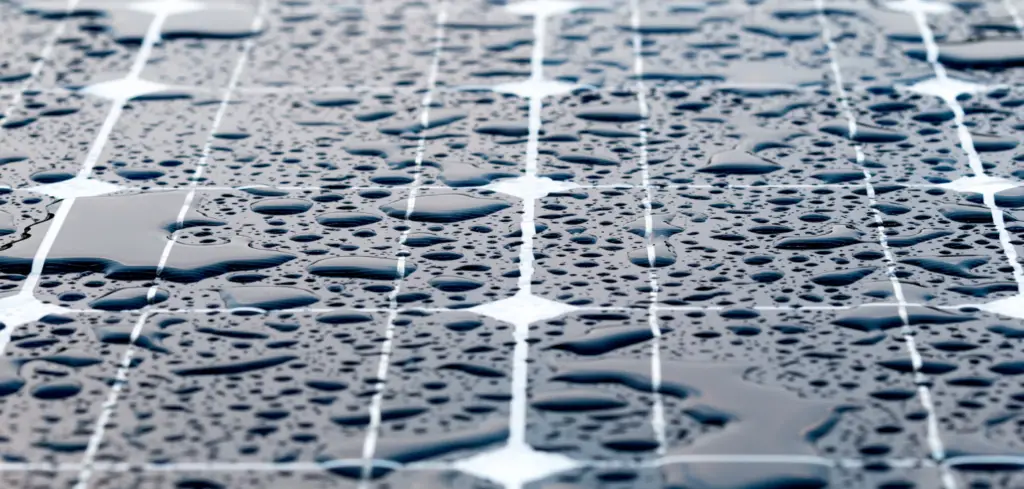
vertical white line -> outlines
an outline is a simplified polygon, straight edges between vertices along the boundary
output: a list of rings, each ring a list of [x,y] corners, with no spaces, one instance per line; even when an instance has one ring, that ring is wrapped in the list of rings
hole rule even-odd
[[[510,403],[508,446],[526,445],[528,390],[529,332],[530,322],[526,320],[519,320],[514,322],[513,338],[514,342],[512,379],[511,383],[512,399]],[[518,294],[528,295],[532,293],[533,259],[534,259],[533,242],[535,235],[535,214],[536,198],[526,196],[523,200],[523,213],[520,223],[522,243],[520,247],[519,262]]]
[[[522,245],[520,251],[520,272],[518,280],[519,294],[532,294],[533,260],[534,262],[533,243],[535,235],[535,212],[536,198],[523,198],[523,214],[521,222]],[[528,135],[525,160],[525,177],[536,177],[538,173],[539,157],[539,135],[542,124],[543,97],[538,94],[529,96],[528,107]],[[534,38],[531,56],[531,72],[530,81],[539,83],[544,81],[543,70],[547,15],[537,11],[534,16],[533,34]]]
[[[1024,268],[1020,262],[1016,249],[1013,243],[1013,239],[1006,227],[1003,211],[998,207],[995,201],[995,194],[987,190],[983,195],[984,202],[991,212],[994,224],[997,228],[1002,248],[1005,256],[1013,271],[1013,275],[1018,287],[1018,294],[1024,296]]]
[[[96,456],[104,438],[107,426],[119,401],[120,395],[126,382],[134,355],[136,341],[141,335],[146,323],[152,312],[148,310],[142,312],[131,332],[129,341],[115,376],[114,383],[96,423],[83,457],[82,466],[74,489],[87,489],[90,481]],[[251,38],[245,42],[241,55],[234,69],[213,122],[201,156],[197,163],[196,173],[192,183],[192,187],[179,211],[177,220],[178,226],[172,233],[162,253],[156,268],[155,281],[161,273],[166,266],[172,248],[177,239],[178,231],[193,201],[200,177],[212,150],[213,136],[223,119],[235,88],[238,84],[254,42]],[[260,31],[264,16],[265,0],[261,0],[260,6],[253,21],[252,31]],[[151,302],[159,287],[155,284],[147,291],[147,302]],[[154,24],[161,24],[167,15],[165,9],[154,19]],[[137,77],[145,66],[145,62],[137,63],[132,72]],[[158,38],[161,25],[155,28],[151,25],[147,40],[153,32]],[[144,41],[143,48],[147,54],[152,51],[152,42],[146,50]]]
[[[510,405],[508,446],[520,449],[528,446],[526,441],[529,377],[528,367],[530,322],[526,320],[513,321],[513,366],[511,386],[512,398]],[[520,220],[521,242],[519,254],[519,276],[517,280],[518,291],[516,295],[528,296],[532,294],[532,283],[534,272],[534,252],[536,201],[535,195],[522,197],[523,212]],[[539,165],[539,140],[542,123],[543,93],[529,94],[528,107],[528,135],[525,162],[525,178],[537,177]],[[542,7],[533,11],[533,45],[531,55],[531,70],[530,81],[539,84],[544,82],[544,62],[546,38],[546,24],[549,17]]]
[[[115,374],[114,380],[106,400],[102,406],[102,410],[96,422],[85,451],[74,489],[87,489],[93,473],[95,458],[104,437],[106,426],[109,422],[118,403],[121,392],[127,379],[129,368],[134,357],[134,344],[144,325],[149,316],[149,312],[143,312],[140,316],[133,328],[129,344]]]
[[[190,183],[189,190],[179,211],[176,220],[177,226],[162,251],[155,273],[157,278],[162,274],[168,262],[170,254],[177,241],[178,231],[183,224],[198,191],[198,186],[207,167],[214,141],[213,135],[220,126],[230,105],[234,93],[239,83],[250,53],[255,43],[254,39],[250,38],[245,42],[239,60],[233,70],[222,99],[211,125],[210,133],[205,142]],[[255,33],[261,29],[265,14],[266,0],[261,0],[260,7],[254,19],[251,29]],[[158,288],[154,285],[150,290],[147,299],[152,300]]]
[[[30,71],[29,76],[23,83],[21,87],[13,95],[10,105],[4,114],[4,120],[7,121],[23,98],[25,92],[29,90],[35,80],[42,71],[46,63],[52,56],[58,42],[66,30],[71,13],[77,8],[80,0],[70,0],[65,11],[65,18],[58,22],[53,32],[40,53],[39,57],[33,65]]]
[[[634,52],[634,74],[636,78],[637,97],[641,119],[638,124],[639,142],[639,162],[642,178],[645,236],[648,261],[648,279],[650,290],[648,317],[649,326],[652,337],[651,368],[651,388],[653,399],[652,426],[658,445],[658,454],[663,455],[666,450],[666,426],[663,399],[661,394],[662,370],[660,354],[661,342],[661,330],[657,318],[659,288],[656,267],[656,251],[654,237],[652,198],[647,146],[647,135],[648,127],[646,122],[649,112],[649,107],[646,98],[646,89],[643,79],[644,70],[643,57],[643,39],[641,31],[641,16],[639,0],[630,0],[631,11],[632,45]]]
[[[853,141],[857,162],[861,167],[865,178],[864,183],[878,232],[878,239],[886,261],[886,272],[897,300],[898,313],[902,322],[901,335],[911,359],[918,396],[927,416],[927,440],[932,459],[939,463],[945,458],[945,449],[940,435],[935,408],[926,378],[921,372],[922,359],[916,344],[907,309],[907,304],[902,286],[896,273],[896,263],[889,247],[881,213],[876,208],[876,192],[871,182],[872,174],[864,165],[865,157],[861,145]],[[821,34],[830,54],[830,65],[838,95],[838,101],[847,120],[849,139],[855,139],[857,130],[856,116],[853,111],[845,88],[837,50],[825,11],[824,0],[815,0],[821,29]],[[954,489],[957,485],[950,475],[944,472],[943,481],[947,489]]]
[[[399,312],[398,298],[406,273],[407,250],[406,243],[411,230],[411,226],[401,233],[398,244],[399,248],[396,267],[396,277],[393,289],[389,295],[389,308],[376,377],[376,391],[372,397],[369,409],[369,421],[362,451],[363,465],[361,475],[360,488],[367,488],[373,473],[374,461],[382,420],[383,399],[391,360],[395,330],[395,321]],[[439,73],[441,55],[444,49],[445,25],[447,21],[447,0],[439,0],[436,19],[434,52],[428,77],[426,91],[421,102],[420,123],[422,133],[416,146],[415,165],[416,171],[411,186],[405,216],[406,221],[410,221],[420,189],[428,128],[430,124],[430,111]]]

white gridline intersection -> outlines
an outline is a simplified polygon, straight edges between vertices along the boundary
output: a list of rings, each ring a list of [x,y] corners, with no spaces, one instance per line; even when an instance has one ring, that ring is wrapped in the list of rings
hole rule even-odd
[[[355,94],[417,95],[424,93],[424,88],[409,88],[405,87],[338,85],[340,86],[303,86],[239,87],[236,91],[239,95],[252,97],[269,96],[302,95],[312,96],[344,93]],[[545,85],[530,87],[532,91],[550,91],[554,94],[579,93],[606,93],[623,94],[635,91],[635,84],[620,86],[597,86],[550,81]],[[69,94],[80,93],[89,94],[84,89],[57,86],[55,87],[0,88],[0,97],[12,97],[10,104],[16,105],[15,101],[28,94]],[[473,85],[438,87],[432,92],[442,94],[467,94],[489,92],[512,94],[521,88],[507,85]],[[157,84],[161,90],[145,93],[172,92],[188,95],[216,95],[219,90],[201,86],[165,84]],[[679,87],[670,83],[651,85],[645,83],[645,89],[653,93],[676,91]],[[1024,89],[1024,82],[1010,84],[1000,84],[986,85],[982,93],[1003,89]],[[864,93],[865,87],[855,85],[846,88],[850,93]],[[811,93],[810,87],[796,86],[793,89]]]

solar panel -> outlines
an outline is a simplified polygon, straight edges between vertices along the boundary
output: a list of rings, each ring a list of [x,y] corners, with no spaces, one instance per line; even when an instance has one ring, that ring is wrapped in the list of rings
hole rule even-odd
[[[517,488],[1016,487],[1023,459],[1019,425],[1024,272],[1019,256],[1021,89],[1024,26],[1017,3],[923,1],[686,2],[549,0],[319,3],[302,0],[42,1],[0,4],[0,139],[0,323],[1,479],[10,487],[496,487]]]

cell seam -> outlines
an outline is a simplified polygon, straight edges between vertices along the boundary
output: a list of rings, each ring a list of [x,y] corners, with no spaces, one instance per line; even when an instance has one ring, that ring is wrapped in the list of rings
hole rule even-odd
[[[648,127],[646,121],[649,114],[649,109],[646,99],[646,88],[643,80],[644,70],[642,47],[640,0],[630,0],[632,39],[632,45],[634,53],[634,74],[636,78],[637,100],[640,117],[638,124],[639,152],[639,163],[644,194],[642,204],[644,211],[644,235],[648,264],[648,286],[651,290],[649,299],[651,303],[648,310],[648,320],[651,337],[651,391],[653,399],[651,424],[658,444],[657,453],[662,456],[667,449],[666,428],[663,399],[660,392],[662,372],[661,361],[661,329],[658,322],[657,312],[659,292],[656,251],[654,238],[653,209],[647,142]]]
[[[825,0],[815,0],[818,13],[817,17],[821,25],[821,36],[828,49],[831,69],[835,78],[834,82],[838,95],[838,100],[848,123],[848,135],[853,143],[857,161],[865,175],[864,181],[869,203],[878,231],[878,239],[886,260],[886,271],[898,304],[899,315],[902,323],[901,334],[910,357],[920,402],[927,415],[927,439],[932,458],[937,462],[941,462],[945,457],[945,449],[941,439],[936,418],[936,411],[928,385],[927,379],[921,371],[922,360],[914,339],[914,332],[910,322],[902,286],[896,273],[896,264],[888,244],[881,214],[876,208],[874,187],[871,182],[872,175],[864,165],[864,153],[861,145],[855,141],[857,128],[857,121],[849,100],[844,84],[836,46],[833,40],[825,9]],[[952,478],[943,476],[943,480],[947,489],[954,489],[956,485]]]
[[[376,391],[372,397],[369,409],[369,420],[362,450],[363,463],[360,483],[360,487],[366,487],[373,475],[374,457],[382,423],[383,398],[387,384],[399,305],[398,299],[406,273],[407,248],[406,243],[412,227],[409,223],[401,233],[398,242],[398,257],[394,287],[389,296],[388,316],[376,376]],[[435,31],[435,44],[431,67],[428,76],[428,85],[421,104],[420,123],[422,133],[417,143],[414,165],[416,169],[413,182],[409,191],[405,219],[407,223],[411,221],[419,191],[419,182],[421,178],[428,130],[430,126],[430,108],[433,102],[433,93],[439,74],[440,60],[444,47],[445,25],[447,18],[447,0],[439,0]]]

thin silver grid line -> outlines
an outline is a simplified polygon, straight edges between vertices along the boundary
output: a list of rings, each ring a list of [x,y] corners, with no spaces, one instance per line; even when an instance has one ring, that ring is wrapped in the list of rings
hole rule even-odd
[[[411,189],[411,185],[402,185],[386,186],[378,185],[339,187],[310,185],[306,186],[241,185],[243,186],[188,186],[120,187],[116,192],[136,193],[173,191],[224,192],[255,190],[259,189],[301,192],[306,191],[321,191],[342,192],[372,190],[389,191],[407,191]],[[864,187],[862,183],[822,184],[734,184],[724,183],[720,184],[706,183],[682,184],[649,183],[648,187],[665,190],[680,189],[718,189],[722,190],[743,189],[857,189]],[[577,190],[618,190],[643,189],[644,185],[625,183],[610,183],[594,185],[577,185],[564,192],[571,192]],[[442,185],[418,185],[418,190],[444,190],[456,192],[475,191],[494,191],[487,186],[467,187],[454,187]],[[893,183],[905,188],[919,188],[923,189],[942,188],[944,184],[920,183]],[[23,193],[40,193],[38,188],[14,188],[0,186],[0,190]]]
[[[149,316],[149,312],[143,312],[138,319],[133,327],[129,344],[115,373],[114,380],[109,392],[107,398],[101,406],[102,410],[95,424],[82,458],[81,468],[75,484],[74,489],[87,489],[94,471],[92,467],[104,437],[106,428],[119,401],[120,395],[127,380],[128,372],[134,353],[133,346],[138,337],[136,331],[140,333]]]
[[[321,94],[351,93],[356,94],[384,94],[400,96],[420,94],[426,90],[421,87],[416,88],[372,86],[342,85],[340,86],[290,86],[268,87],[249,86],[236,88],[236,94],[244,96],[302,95],[315,96]],[[23,89],[0,89],[0,96],[18,97],[23,94],[47,94],[66,95],[81,93],[81,89],[72,87],[40,87]],[[434,94],[501,93],[493,91],[494,86],[488,85],[463,85],[465,86],[435,87]],[[163,88],[160,92],[181,92],[189,94],[217,94],[220,90],[216,88],[194,85],[160,84]],[[616,86],[600,87],[589,85],[576,85],[571,93],[586,92],[627,94],[631,90],[631,86]],[[657,93],[666,90],[675,90],[679,88],[676,83],[646,85],[646,90]],[[991,85],[992,89],[1002,88],[1019,89],[1024,88],[1024,83],[1015,83]],[[715,92],[719,87],[709,83],[697,87],[696,90],[704,89]],[[866,92],[866,86],[854,86],[847,90],[854,93]],[[794,89],[804,92],[814,92],[815,88],[795,85]]]
[[[12,98],[9,102],[10,104],[3,114],[3,120],[7,121],[19,105],[24,96],[41,72],[52,56],[58,42],[63,35],[67,27],[69,21],[71,12],[75,10],[80,0],[69,0],[65,13],[65,17],[58,22],[51,35],[44,46],[38,58],[30,70],[29,77],[22,83],[21,87],[10,91]]]
[[[106,428],[120,399],[120,395],[126,382],[134,355],[136,342],[140,336],[150,315],[149,311],[144,311],[137,320],[131,332],[129,342],[115,375],[114,381],[83,456],[82,469],[77,479],[75,489],[87,489],[92,473],[92,464],[105,436]],[[206,166],[212,147],[213,136],[223,119],[230,101],[233,89],[237,86],[254,43],[251,39],[245,42],[242,50],[211,126],[201,157],[196,164],[196,182]],[[178,225],[164,248],[157,265],[155,276],[155,282],[165,268],[172,249],[177,240],[178,233],[195,197],[194,189],[187,194],[179,211],[176,221]],[[146,38],[154,37],[146,51],[146,60],[160,34],[163,24],[168,12],[167,7],[178,0],[171,0],[166,3],[161,4],[162,8],[155,17]],[[259,8],[252,24],[252,30],[258,30],[262,24],[266,0],[261,0]],[[152,302],[158,288],[154,283],[147,292],[147,302]],[[140,73],[145,66],[146,62],[137,62],[133,69],[132,73]]]
[[[911,325],[902,286],[896,274],[896,263],[888,244],[882,217],[876,206],[877,202],[871,173],[863,164],[865,159],[862,146],[854,141],[856,160],[864,172],[864,183],[868,196],[868,200],[878,231],[878,239],[886,261],[886,272],[898,304],[898,312],[902,323],[901,332],[912,365],[918,396],[927,416],[927,441],[933,459],[940,463],[945,457],[945,449],[940,434],[936,416],[936,411],[926,377],[921,371],[922,359],[914,338],[915,333]],[[857,122],[844,86],[840,64],[825,10],[825,0],[815,0],[821,27],[821,36],[829,51],[830,66],[834,76],[839,102],[848,123],[849,139],[854,140],[857,130]],[[943,481],[946,488],[951,489],[956,487],[955,480],[944,475]]]
[[[364,94],[414,95],[424,92],[426,88],[418,87],[355,85],[323,86],[243,86],[236,89],[238,95],[310,95],[343,93]],[[21,94],[34,94],[38,93],[63,95],[80,93],[81,88],[56,86],[21,89],[15,88],[0,88],[0,96],[10,96],[15,97]],[[495,93],[492,85],[458,85],[435,87],[434,93],[441,94],[478,93]],[[576,85],[571,93],[583,92],[627,94],[636,85],[634,81],[632,85],[612,86],[597,86],[582,84]],[[204,93],[217,94],[220,89],[198,85],[161,84],[164,92]],[[664,90],[678,90],[680,85],[690,86],[693,82],[681,83],[648,84],[645,89],[656,93]],[[1024,88],[1024,81],[992,85],[993,89],[999,88],[1018,89]],[[709,82],[703,82],[695,88],[716,91],[719,86]],[[794,86],[795,91],[810,92],[817,91],[813,86]],[[852,93],[867,92],[867,85],[847,88]]]
[[[373,86],[363,86],[345,85],[340,86],[306,87],[302,86],[264,87],[241,87],[236,90],[240,95],[271,96],[305,95],[312,96],[327,94],[347,93],[352,94],[383,94],[400,96],[418,94],[424,92],[425,88],[416,88]],[[22,90],[12,89],[0,89],[0,96],[14,96],[21,93],[40,93],[64,95],[80,93],[80,89],[68,87],[46,87]],[[437,87],[432,91],[436,94],[485,93],[499,93],[492,90],[492,86],[482,86],[473,86]],[[160,84],[162,88],[159,92],[179,92],[194,94],[217,93],[217,89],[208,87],[188,85]],[[613,87],[603,88],[586,85],[577,85],[573,92],[620,92],[623,90]]]
[[[971,455],[950,457],[939,463],[929,458],[871,458],[827,457],[799,454],[693,454],[689,455],[672,455],[643,460],[600,460],[592,459],[576,460],[578,469],[606,469],[610,468],[631,469],[655,468],[675,464],[775,464],[814,465],[837,469],[861,469],[869,465],[880,465],[895,469],[932,468],[954,468],[962,466],[993,465],[1011,465],[1024,467],[1024,455]],[[182,462],[137,464],[116,462],[99,462],[94,465],[94,471],[102,473],[153,473],[268,472],[288,473],[303,472],[319,472],[358,465],[362,459],[338,459],[315,462]],[[1,462],[0,473],[54,473],[79,472],[83,465],[75,463],[35,463]],[[429,461],[402,463],[389,460],[375,460],[377,466],[399,471],[424,471],[457,470],[455,463]]]
[[[839,457],[833,458],[800,454],[692,454],[688,455],[672,455],[642,460],[612,460],[590,459],[575,460],[575,469],[647,469],[676,464],[770,464],[813,465],[837,469],[860,469],[870,464],[879,464],[896,469],[903,469],[939,466],[929,458],[861,458]],[[114,462],[100,462],[95,464],[95,471],[105,473],[263,472],[293,473],[298,472],[319,472],[340,468],[349,468],[360,464],[361,459],[339,459],[314,462],[182,462],[137,464]],[[50,473],[75,472],[81,469],[81,464],[69,463],[54,464],[5,462],[0,464],[0,472],[33,472]],[[396,462],[392,460],[374,460],[377,466],[397,471],[429,471],[458,470],[457,463],[424,461],[407,463]],[[982,463],[1024,464],[1024,456],[1011,456],[964,456],[948,458],[942,465],[953,467],[961,465],[974,465]]]
[[[254,41],[250,39],[243,44],[243,49],[230,78],[214,118],[199,159],[196,163],[195,172],[191,178],[192,184],[187,187],[188,192],[179,211],[175,221],[177,225],[175,231],[164,247],[157,265],[155,276],[158,278],[163,272],[166,267],[172,250],[177,241],[178,232],[181,228],[194,201],[198,188],[198,184],[207,167],[213,146],[214,135],[221,125],[226,114],[234,91],[240,80],[250,53],[254,45]],[[259,30],[262,25],[266,0],[260,0],[260,7],[252,24],[252,30]],[[158,289],[154,284],[147,294],[147,301],[152,301]]]
[[[630,19],[632,30],[632,45],[634,53],[634,72],[636,76],[637,102],[641,120],[638,122],[639,162],[644,193],[642,200],[644,211],[644,235],[648,264],[648,284],[650,291],[648,318],[649,328],[652,336],[650,360],[652,405],[651,425],[658,445],[656,450],[658,455],[664,455],[667,448],[665,412],[663,399],[661,393],[662,375],[661,354],[661,331],[656,310],[659,298],[658,272],[655,265],[657,260],[654,236],[652,193],[648,160],[647,135],[648,127],[646,121],[649,114],[645,85],[643,81],[644,68],[642,47],[640,0],[630,0]]]
[[[268,96],[281,95],[312,95],[336,93],[405,95],[419,94],[426,90],[422,87],[398,87],[355,85],[341,85],[339,86],[289,86],[267,87],[250,86],[237,88],[237,93],[244,95]],[[492,85],[459,85],[435,87],[433,93],[440,94],[499,93],[494,91]],[[79,93],[81,89],[70,87],[41,87],[26,90],[8,89],[0,89],[0,96],[22,93],[73,94]],[[161,84],[161,92],[208,93],[216,93],[218,89],[195,85]],[[600,87],[583,84],[576,84],[571,92],[621,93],[628,89],[614,86]],[[813,91],[806,87],[795,87],[804,91]],[[654,90],[660,90],[662,86],[655,86]],[[716,88],[709,85],[708,88]]]
[[[366,487],[371,479],[374,467],[373,460],[376,450],[382,422],[383,399],[386,387],[392,352],[399,306],[398,299],[406,273],[406,243],[412,229],[411,225],[401,232],[398,242],[398,257],[394,287],[389,296],[389,309],[376,377],[376,391],[372,396],[369,411],[369,421],[362,451],[363,462],[360,483],[360,487]],[[410,222],[414,211],[417,197],[420,190],[419,185],[421,179],[427,138],[427,130],[430,126],[430,109],[433,102],[433,93],[439,74],[441,56],[444,49],[445,24],[447,20],[447,0],[438,0],[438,10],[436,18],[434,51],[427,82],[427,88],[421,103],[420,123],[422,133],[416,146],[414,179],[408,197],[405,219]]]
[[[34,298],[34,290],[40,282],[48,256],[77,199],[73,196],[62,200],[33,258],[29,272],[19,289],[17,296],[28,298]],[[97,133],[75,178],[85,178],[90,175],[110,138],[114,128],[124,110],[127,100],[120,97],[114,101],[100,128]],[[126,79],[137,80],[145,66],[159,37],[163,24],[167,17],[167,12],[161,10],[151,21],[138,51]],[[0,332],[0,356],[4,355],[6,348],[10,341],[15,327],[9,327]]]
[[[245,314],[258,315],[281,314],[311,314],[341,312],[387,313],[393,309],[387,308],[330,307],[311,307],[268,310],[252,307],[238,307],[236,308],[146,308],[149,314]],[[794,312],[811,311],[845,311],[861,308],[884,307],[899,307],[901,303],[889,302],[878,302],[847,305],[757,305],[749,306],[740,304],[729,306],[669,306],[659,305],[653,308],[654,312],[710,312],[737,309],[752,309],[758,311],[790,311]],[[933,304],[904,302],[905,307],[920,307],[954,311],[980,309],[985,305],[978,303],[950,304]],[[610,312],[647,311],[652,309],[648,306],[639,307],[609,306],[575,306],[574,312]],[[443,313],[472,313],[471,308],[415,307],[397,308],[398,314],[410,312]],[[115,311],[96,309],[64,308],[63,312],[67,314],[97,315],[108,314],[124,314],[139,313],[143,310],[131,310]]]

